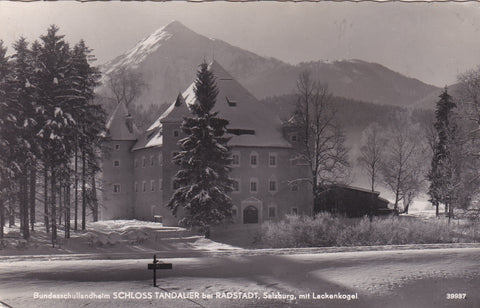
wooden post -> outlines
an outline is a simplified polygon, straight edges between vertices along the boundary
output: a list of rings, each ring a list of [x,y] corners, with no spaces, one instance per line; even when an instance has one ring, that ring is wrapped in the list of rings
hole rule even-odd
[[[153,283],[154,287],[157,287],[156,282],[156,265],[158,262],[157,258],[156,260],[156,255],[154,255],[153,262],[154,266],[153,273]]]
[[[156,259],[156,255],[154,255],[153,259],[153,263],[150,264],[149,263],[147,268],[150,270],[151,269],[153,269],[153,286],[156,287],[157,287],[156,280],[156,270],[159,269],[172,269],[172,264],[170,263],[166,263],[160,262]]]

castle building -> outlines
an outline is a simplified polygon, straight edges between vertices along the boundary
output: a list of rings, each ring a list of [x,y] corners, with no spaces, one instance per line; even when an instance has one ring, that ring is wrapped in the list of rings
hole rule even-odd
[[[296,131],[283,125],[280,119],[252,95],[215,61],[208,66],[216,77],[218,93],[214,111],[219,111],[219,117],[229,120],[227,131],[230,138],[229,144],[232,149],[232,170],[229,176],[235,181],[230,196],[234,205],[234,222],[240,224],[259,223],[270,220],[279,220],[288,214],[312,214],[312,194],[310,184],[299,179],[308,178],[308,168],[295,160],[298,137]],[[103,193],[100,219],[129,219],[152,220],[160,215],[165,225],[177,225],[179,218],[172,216],[170,209],[166,206],[175,189],[174,175],[179,168],[171,161],[179,150],[178,141],[186,136],[181,130],[182,118],[192,116],[188,106],[196,101],[193,82],[145,132],[139,133],[124,104],[119,104],[107,124],[108,141],[106,142],[109,150],[102,160],[103,180]]]

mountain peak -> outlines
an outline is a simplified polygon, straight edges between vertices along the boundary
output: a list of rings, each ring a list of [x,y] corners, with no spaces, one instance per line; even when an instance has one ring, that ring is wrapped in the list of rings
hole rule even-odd
[[[191,30],[179,21],[175,20],[174,20],[165,26],[161,28],[164,32],[165,31],[169,32],[173,34],[180,31],[185,31],[185,30],[189,31],[193,31]]]
[[[150,35],[139,42],[132,48],[123,55],[118,57],[106,64],[109,69],[104,73],[107,74],[120,67],[124,67],[128,66],[135,69],[149,55],[153,53],[168,40],[173,37],[188,37],[195,33],[180,22],[175,20],[156,30]]]

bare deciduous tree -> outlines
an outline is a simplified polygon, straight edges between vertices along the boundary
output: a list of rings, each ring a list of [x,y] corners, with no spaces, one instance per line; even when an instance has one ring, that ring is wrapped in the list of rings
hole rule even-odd
[[[126,68],[122,67],[106,75],[108,76],[108,88],[113,94],[118,104],[122,101],[129,109],[132,103],[140,96],[142,92],[147,86],[143,79],[142,74]]]
[[[382,157],[385,147],[386,143],[386,139],[382,135],[382,129],[377,123],[373,123],[365,129],[362,139],[362,146],[360,150],[360,155],[358,159],[359,162],[362,167],[368,174],[372,192],[375,190],[375,185],[379,176]]]
[[[297,84],[297,105],[294,114],[290,120],[290,124],[297,128],[299,132],[299,143],[296,159],[308,165],[312,177],[308,180],[312,186],[314,201],[322,189],[330,183],[338,181],[345,177],[346,171],[349,164],[347,155],[348,151],[344,144],[345,142],[345,135],[339,123],[336,118],[336,110],[333,104],[332,95],[328,90],[328,85],[312,80],[309,72],[303,72],[299,77]]]
[[[413,125],[409,120],[407,115],[402,114],[398,118],[394,131],[392,128],[387,134],[388,143],[386,147],[384,159],[382,163],[381,171],[384,184],[391,190],[395,197],[394,210],[399,212],[399,205],[400,201],[404,201],[404,211],[407,211],[414,198],[420,193],[424,183],[424,176],[426,172],[424,163],[426,151],[424,144],[420,139],[419,128]]]

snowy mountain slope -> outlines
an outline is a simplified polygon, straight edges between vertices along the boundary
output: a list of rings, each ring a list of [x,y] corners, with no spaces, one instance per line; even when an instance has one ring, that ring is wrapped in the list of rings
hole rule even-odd
[[[128,51],[102,66],[102,72],[106,74],[119,68],[124,67],[141,72],[148,86],[139,100],[140,105],[162,104],[174,101],[179,92],[183,91],[195,77],[198,66],[205,59],[208,63],[214,58],[235,78],[259,99],[271,96],[291,93],[295,91],[296,81],[301,71],[309,69],[315,77],[324,82],[328,82],[330,88],[335,95],[360,100],[393,105],[411,105],[439,89],[415,79],[406,77],[378,64],[355,60],[349,60],[330,62],[313,62],[291,65],[276,59],[263,57],[220,40],[208,38],[189,29],[179,22],[174,21],[150,35]],[[105,94],[105,87],[99,89],[99,93]]]

